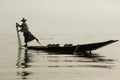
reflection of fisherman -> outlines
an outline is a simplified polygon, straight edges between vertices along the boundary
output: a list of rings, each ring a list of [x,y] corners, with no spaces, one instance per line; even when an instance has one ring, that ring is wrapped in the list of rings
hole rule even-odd
[[[18,31],[24,32],[23,33],[25,45],[27,48],[27,43],[35,39],[38,43],[39,43],[38,39],[30,32],[26,23],[27,20],[24,18],[22,18],[21,22],[23,23],[20,25],[17,23],[16,23],[18,27],[22,28]]]

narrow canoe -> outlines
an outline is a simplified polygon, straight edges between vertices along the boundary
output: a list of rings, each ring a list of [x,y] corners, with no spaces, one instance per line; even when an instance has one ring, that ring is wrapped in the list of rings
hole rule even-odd
[[[27,49],[34,50],[39,50],[49,52],[55,52],[68,53],[79,52],[83,52],[90,51],[91,53],[92,50],[96,50],[110,44],[118,41],[119,40],[109,40],[107,41],[95,43],[85,44],[80,45],[68,46],[54,46],[50,47],[46,46],[28,46]]]

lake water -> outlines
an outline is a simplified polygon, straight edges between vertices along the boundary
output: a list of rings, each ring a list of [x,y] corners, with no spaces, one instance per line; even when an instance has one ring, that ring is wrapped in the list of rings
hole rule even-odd
[[[0,80],[46,80],[120,80],[120,75],[119,77],[120,71],[120,42],[117,42],[97,50],[93,51],[92,53],[94,57],[84,57],[77,55],[60,54],[48,53],[39,51],[25,50],[27,49],[18,50],[17,38],[16,34],[15,36],[11,35],[0,35]],[[104,41],[112,39],[119,39],[119,35],[85,35],[59,36],[61,35],[53,36],[44,36],[37,35],[40,41],[43,45],[47,45],[49,43],[58,43],[62,45],[66,43],[80,44],[98,42]],[[34,41],[29,44],[30,45],[39,45]]]

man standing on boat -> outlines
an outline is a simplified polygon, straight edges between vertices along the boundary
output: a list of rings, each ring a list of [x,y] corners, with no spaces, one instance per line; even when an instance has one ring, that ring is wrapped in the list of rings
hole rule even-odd
[[[20,26],[17,22],[16,25],[21,28],[19,31],[23,32],[24,39],[25,45],[25,47],[27,47],[27,43],[35,39],[35,40],[40,44],[38,39],[30,32],[28,27],[26,23],[27,20],[24,18],[23,17],[21,21],[22,23]]]

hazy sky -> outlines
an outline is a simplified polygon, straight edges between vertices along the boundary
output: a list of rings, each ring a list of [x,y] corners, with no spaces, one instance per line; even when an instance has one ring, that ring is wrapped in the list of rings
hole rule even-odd
[[[0,30],[0,34],[9,33],[16,34],[15,30],[15,26],[16,22],[21,23],[20,20],[24,17],[28,19],[27,23],[31,31],[32,32],[36,34],[102,34],[100,33],[109,34],[119,34],[120,26],[120,0],[0,0],[0,24],[1,28]]]

